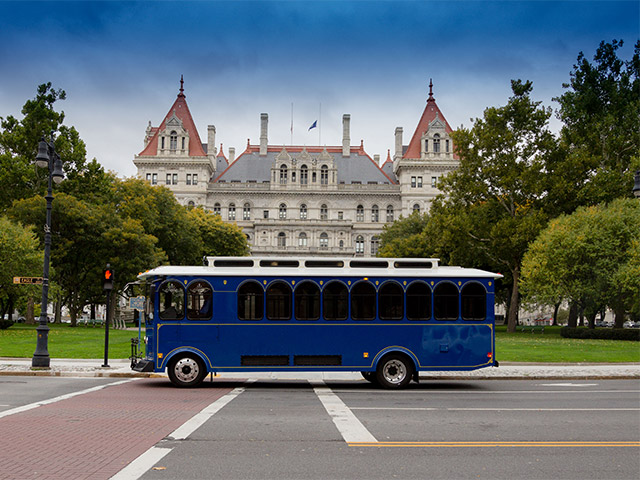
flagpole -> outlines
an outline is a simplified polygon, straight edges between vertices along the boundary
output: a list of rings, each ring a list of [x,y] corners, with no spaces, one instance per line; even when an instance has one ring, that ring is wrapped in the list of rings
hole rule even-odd
[[[319,136],[318,146],[321,146],[321,124],[322,126],[321,117],[321,102],[319,105],[319,124],[318,128]]]
[[[291,126],[290,130],[291,134],[291,140],[290,145],[293,145],[293,101],[291,104]]]

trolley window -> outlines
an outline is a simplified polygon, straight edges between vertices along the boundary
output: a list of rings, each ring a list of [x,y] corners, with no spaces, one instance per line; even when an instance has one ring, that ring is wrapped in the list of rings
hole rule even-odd
[[[379,294],[379,315],[381,320],[401,320],[404,315],[404,298],[402,286],[394,282],[386,282],[380,287]]]
[[[407,290],[406,296],[407,298],[407,319],[415,321],[425,321],[430,319],[431,315],[431,291],[426,283],[417,281],[410,284]]]
[[[314,321],[320,319],[320,289],[316,283],[309,281],[305,281],[296,286],[294,295],[295,317],[297,320],[310,321]]]
[[[251,321],[262,320],[264,313],[264,291],[261,285],[255,281],[249,281],[244,283],[239,287],[237,296],[238,304],[238,319]]]
[[[167,281],[160,286],[159,292],[159,310],[158,315],[161,320],[176,320],[184,318],[184,289],[181,283],[177,281]]]
[[[370,283],[366,281],[361,281],[354,285],[351,292],[351,315],[353,320],[366,321],[375,319],[376,313],[376,294],[375,287]]]
[[[347,287],[344,283],[337,281],[332,281],[325,286],[322,293],[323,303],[323,315],[325,320],[334,321],[339,321],[346,320],[348,316],[348,291]]]
[[[275,282],[268,287],[266,293],[266,316],[268,320],[290,320],[291,316],[291,304],[292,296],[291,287],[287,284],[283,282]]]
[[[461,291],[461,298],[462,316],[463,320],[470,320],[472,321],[485,320],[486,316],[486,289],[479,283],[473,282],[465,285]]]
[[[190,284],[187,289],[187,319],[192,320],[207,320],[212,318],[212,308],[213,292],[211,286],[205,281],[195,281]]]
[[[458,291],[456,286],[449,282],[442,282],[437,285],[434,290],[434,315],[436,320],[457,320],[459,312],[458,303]]]

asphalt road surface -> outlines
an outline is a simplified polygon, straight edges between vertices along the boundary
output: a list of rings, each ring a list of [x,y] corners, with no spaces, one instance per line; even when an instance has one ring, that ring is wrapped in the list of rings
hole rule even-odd
[[[229,479],[565,479],[640,479],[640,382],[636,380],[558,381],[532,380],[428,381],[399,392],[378,390],[365,382],[212,381],[193,391],[176,389],[165,379],[84,379],[45,377],[0,377],[0,478]],[[28,456],[16,454],[25,450],[30,452]]]

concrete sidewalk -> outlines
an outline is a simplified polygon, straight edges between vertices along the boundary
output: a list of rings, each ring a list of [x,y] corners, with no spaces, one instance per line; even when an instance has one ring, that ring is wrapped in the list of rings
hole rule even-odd
[[[421,372],[420,376],[421,380],[451,379],[618,379],[640,379],[640,363],[608,364],[545,364],[501,363],[500,367],[460,372],[435,371],[431,372]],[[113,359],[108,361],[109,367],[102,367],[104,359],[51,359],[49,369],[32,369],[31,358],[16,358],[0,357],[0,375],[55,376],[80,377],[151,377],[166,376],[166,373],[142,373],[131,371],[129,359]],[[223,378],[245,378],[290,380],[299,379],[340,380],[359,380],[363,378],[357,372],[226,372],[219,375]]]

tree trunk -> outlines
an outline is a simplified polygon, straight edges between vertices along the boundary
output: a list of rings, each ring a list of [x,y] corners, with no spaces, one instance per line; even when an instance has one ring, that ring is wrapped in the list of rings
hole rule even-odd
[[[26,318],[25,320],[26,324],[35,324],[34,307],[34,301],[33,297],[29,297],[27,303]]]
[[[554,305],[554,310],[552,322],[552,326],[558,326],[557,317],[560,305],[560,302],[559,302]]]
[[[595,312],[589,315],[588,316],[588,328],[591,329],[595,329],[595,320],[596,314]]]
[[[518,311],[519,307],[519,292],[518,288],[519,274],[519,269],[517,266],[512,272],[513,279],[513,283],[511,292],[511,296],[509,304],[508,319],[508,326],[507,331],[511,333],[516,331]]]
[[[576,328],[577,326],[578,307],[576,303],[571,303],[570,305],[568,321],[567,326],[570,328]]]
[[[624,320],[624,315],[625,311],[624,308],[618,307],[614,309],[615,317],[614,324],[614,328],[623,328]]]

